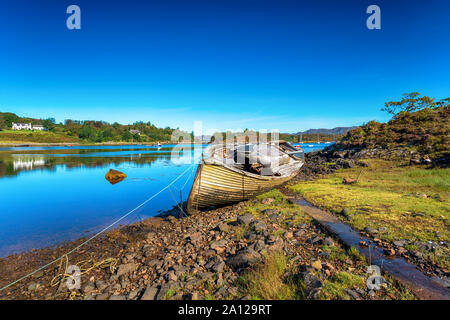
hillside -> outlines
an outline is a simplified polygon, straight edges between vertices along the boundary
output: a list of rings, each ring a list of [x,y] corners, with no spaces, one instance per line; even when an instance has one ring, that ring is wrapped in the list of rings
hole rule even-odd
[[[349,127],[337,127],[330,129],[321,128],[317,129],[310,129],[302,132],[298,132],[294,135],[305,134],[315,134],[338,135],[342,135],[353,129],[357,128],[357,126],[353,126]]]
[[[130,125],[123,125],[116,122],[112,124],[104,121],[84,120],[76,120],[68,119],[61,123],[56,123],[54,118],[41,119],[22,117],[10,112],[0,112],[0,142],[7,143],[20,143],[27,142],[36,143],[52,143],[75,142],[83,143],[120,142],[145,142],[170,141],[174,129],[168,127],[164,128],[159,128],[149,122],[136,122]],[[17,131],[10,130],[13,122],[18,123],[18,122],[31,123],[35,125],[39,124],[44,126],[46,130],[42,132],[25,130]]]
[[[351,150],[356,151],[372,149],[382,149],[386,150],[400,149],[404,150],[434,159],[448,159],[450,152],[450,108],[449,99],[445,99],[437,102],[427,97],[419,98],[415,95],[413,99],[407,96],[399,102],[388,102],[383,110],[390,110],[394,115],[392,119],[386,123],[380,123],[376,121],[372,121],[360,127],[351,130],[344,136],[340,142],[333,146],[333,150]],[[394,106],[401,111],[393,112],[391,106]]]

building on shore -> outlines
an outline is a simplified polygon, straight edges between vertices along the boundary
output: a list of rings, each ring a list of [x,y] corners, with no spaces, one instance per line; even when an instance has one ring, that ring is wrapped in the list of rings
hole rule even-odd
[[[12,130],[32,130],[32,126],[31,123],[14,123],[13,121],[12,126]]]
[[[139,135],[141,134],[140,130],[132,130],[134,129],[130,130],[130,133],[134,135],[136,134]]]
[[[43,131],[47,129],[42,125],[33,125],[30,123],[14,123],[13,121],[12,126],[12,130],[30,130]]]
[[[45,127],[42,125],[33,125],[32,128],[32,130],[36,130],[41,131],[45,130]]]

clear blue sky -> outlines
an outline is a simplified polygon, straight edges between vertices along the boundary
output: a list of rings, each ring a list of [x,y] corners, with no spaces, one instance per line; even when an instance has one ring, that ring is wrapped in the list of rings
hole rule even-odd
[[[35,117],[55,117],[58,122],[68,118],[104,120],[111,122],[130,123],[140,120],[153,122],[157,125],[191,129],[195,120],[203,120],[207,129],[261,128],[292,132],[311,128],[356,125],[372,120],[386,121],[389,117],[379,110],[385,101],[399,98],[402,93],[416,91],[438,98],[450,97],[450,0],[394,1],[262,1],[230,0],[190,1],[186,0],[136,1],[117,1],[73,0],[45,1],[1,0],[0,8],[0,110]],[[82,29],[74,31],[66,29],[66,7],[71,4],[80,5],[82,14]],[[381,30],[367,30],[365,9],[373,3],[381,7]]]

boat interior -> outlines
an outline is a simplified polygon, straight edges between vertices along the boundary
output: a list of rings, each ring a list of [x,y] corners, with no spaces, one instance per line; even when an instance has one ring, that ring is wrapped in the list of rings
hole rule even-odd
[[[219,144],[209,146],[205,151],[205,163],[220,165],[231,169],[236,170],[249,174],[255,174],[260,176],[275,177],[285,177],[293,174],[300,169],[304,161],[304,152],[283,141],[279,142],[275,142],[251,144]]]

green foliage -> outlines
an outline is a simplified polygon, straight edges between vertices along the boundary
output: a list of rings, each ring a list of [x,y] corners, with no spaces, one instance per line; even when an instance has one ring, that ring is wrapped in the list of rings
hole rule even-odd
[[[272,252],[265,256],[263,261],[255,266],[253,269],[245,273],[239,278],[238,283],[242,290],[244,292],[254,300],[277,300],[300,299],[304,298],[304,293],[298,282],[291,278],[285,279],[284,275],[293,267],[288,258],[283,252]]]
[[[403,110],[395,114],[392,120],[386,123],[380,123],[376,121],[372,121],[362,126],[348,132],[346,135],[334,148],[351,149],[382,148],[407,147],[414,150],[422,154],[429,154],[431,157],[436,158],[446,154],[450,148],[450,142],[449,138],[450,134],[450,106],[448,98],[437,102],[427,97],[419,98],[410,95],[398,102],[389,102],[389,110],[393,110],[394,107],[398,106]]]
[[[123,142],[143,142],[170,141],[174,130],[169,127],[159,128],[149,122],[136,122],[131,125],[122,125],[116,122],[112,124],[102,121],[84,120],[86,121],[67,119],[62,123],[57,124],[54,118],[40,119],[26,118],[20,117],[13,113],[4,112],[0,112],[0,130],[11,128],[13,122],[23,122],[42,125],[50,132],[57,134],[57,136],[48,135],[42,135],[36,132],[26,136],[22,135],[20,131],[14,131],[15,134],[1,135],[0,140],[10,142],[19,141],[34,142],[77,142],[80,140],[83,142],[106,142],[110,141]],[[138,130],[141,134],[131,134],[130,130]],[[47,141],[43,138],[50,139]]]
[[[444,99],[436,102],[436,100],[427,96],[420,97],[420,93],[415,92],[403,94],[402,100],[398,101],[391,101],[385,103],[385,107],[380,110],[385,111],[395,116],[401,112],[405,112],[409,113],[413,112],[427,108],[435,108],[440,107],[449,103],[450,98]]]
[[[294,184],[291,189],[301,194],[308,201],[316,205],[337,213],[345,208],[348,212],[346,222],[356,229],[362,230],[368,226],[379,230],[377,237],[386,241],[393,241],[401,239],[406,239],[412,242],[417,241],[425,242],[430,241],[437,242],[450,240],[449,224],[450,220],[449,202],[450,196],[450,169],[435,168],[431,169],[419,169],[412,167],[381,160],[370,160],[370,167],[365,168],[357,184],[348,186],[342,183],[343,177],[356,177],[362,168],[356,168],[343,170],[325,178]],[[450,266],[449,249],[443,246],[441,251],[436,250],[429,259],[446,268]],[[351,256],[357,252],[349,252]],[[415,215],[422,212],[422,216]],[[337,259],[340,253],[336,253]]]

